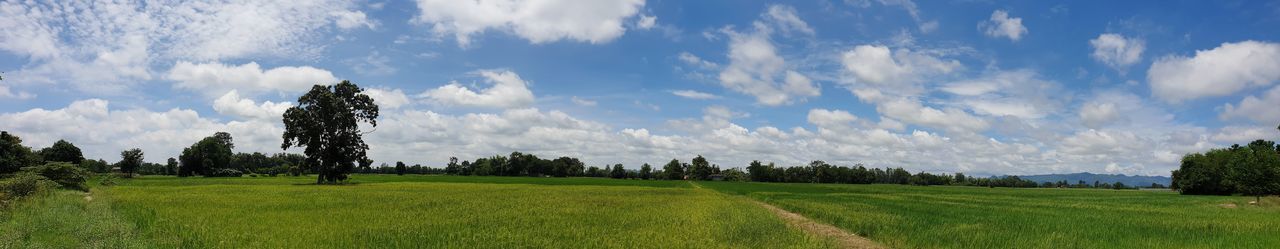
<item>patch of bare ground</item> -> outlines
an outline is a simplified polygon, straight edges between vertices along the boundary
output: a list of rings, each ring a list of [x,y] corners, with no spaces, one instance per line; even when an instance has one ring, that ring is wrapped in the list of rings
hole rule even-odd
[[[848,248],[877,249],[886,247],[863,237],[847,232],[842,229],[826,224],[820,223],[803,216],[777,207],[769,204],[757,201],[752,201],[778,215],[791,226],[796,227],[808,233],[826,237],[833,238],[843,248]]]

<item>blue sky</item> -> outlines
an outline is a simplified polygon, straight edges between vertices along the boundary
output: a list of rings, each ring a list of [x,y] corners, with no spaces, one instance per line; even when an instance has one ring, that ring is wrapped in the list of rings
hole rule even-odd
[[[126,1],[115,3],[0,1],[0,128],[22,136],[28,146],[43,147],[64,138],[84,148],[89,157],[115,160],[118,151],[138,146],[148,153],[147,160],[160,162],[214,131],[231,131],[239,151],[279,152],[279,113],[311,85],[350,80],[369,89],[384,108],[379,126],[368,135],[372,159],[438,165],[455,155],[465,159],[519,150],[545,156],[576,155],[591,164],[623,163],[629,168],[702,154],[723,167],[739,167],[754,159],[794,166],[813,160],[924,171],[981,174],[1024,174],[1081,172],[1168,175],[1183,153],[1280,136],[1280,42],[1280,1],[1022,1],[1018,2],[877,0],[817,1],[416,1],[313,0],[229,3]]]

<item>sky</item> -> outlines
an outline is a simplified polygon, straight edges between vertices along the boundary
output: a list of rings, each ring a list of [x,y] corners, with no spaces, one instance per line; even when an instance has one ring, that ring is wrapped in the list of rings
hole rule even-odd
[[[1277,140],[1280,130],[1280,1],[998,1],[825,0],[797,1],[531,0],[456,0],[32,1],[0,1],[0,128],[21,137],[27,146],[42,149],[63,138],[82,148],[87,157],[117,161],[120,150],[142,148],[149,162],[162,162],[201,138],[222,130],[233,135],[237,152],[281,153],[282,113],[310,86],[349,80],[365,88],[382,108],[376,127],[362,127],[375,164],[398,161],[440,167],[453,155],[464,160],[519,151],[545,157],[574,156],[593,166],[620,163],[629,168],[703,155],[722,168],[745,167],[752,159],[790,167],[819,159],[833,164],[986,175],[1090,172],[1138,175],[1169,175],[1184,154],[1260,139]]]

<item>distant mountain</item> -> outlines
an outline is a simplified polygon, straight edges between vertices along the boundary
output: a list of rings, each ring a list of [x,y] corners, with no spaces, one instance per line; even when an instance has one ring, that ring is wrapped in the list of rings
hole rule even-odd
[[[1045,182],[1056,182],[1065,180],[1069,184],[1075,184],[1079,181],[1084,181],[1088,184],[1093,184],[1095,181],[1105,183],[1121,182],[1130,186],[1149,186],[1153,183],[1158,183],[1165,186],[1171,186],[1171,178],[1163,176],[1131,176],[1120,174],[1095,174],[1086,172],[1084,173],[1060,174],[1032,175],[1018,176],[1023,179],[1030,180],[1038,183]]]

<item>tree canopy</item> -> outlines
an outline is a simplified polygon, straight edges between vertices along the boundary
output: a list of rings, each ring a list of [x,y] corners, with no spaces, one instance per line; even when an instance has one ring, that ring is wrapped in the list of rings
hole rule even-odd
[[[308,92],[299,98],[296,106],[289,108],[283,115],[284,129],[282,149],[293,147],[304,147],[307,165],[315,165],[318,174],[316,183],[335,183],[346,179],[347,175],[355,168],[356,163],[368,160],[366,153],[369,147],[363,140],[359,125],[363,121],[375,127],[379,109],[373,99],[367,95],[355,84],[347,80],[332,86],[316,85]]]
[[[132,175],[144,162],[144,154],[141,149],[136,148],[132,148],[134,149],[126,150],[121,152],[121,161],[117,164],[120,168],[121,172],[127,175]]]
[[[184,149],[178,159],[179,163],[178,174],[180,176],[212,175],[215,170],[222,169],[230,167],[233,157],[232,149],[234,148],[233,139],[230,133],[223,132],[217,132],[213,135],[202,139],[189,147]]]
[[[8,174],[18,172],[22,167],[31,166],[39,160],[29,147],[23,146],[21,138],[11,134],[6,131],[0,131],[0,174]]]
[[[45,162],[67,162],[73,164],[80,164],[85,159],[80,148],[65,140],[59,140],[51,146],[40,150],[39,153]]]
[[[1208,152],[1189,154],[1183,157],[1180,168],[1172,172],[1173,179],[1172,186],[1182,194],[1217,195],[1243,194],[1258,197],[1273,194],[1280,194],[1280,149],[1273,141],[1257,140],[1245,146],[1236,145],[1223,149],[1212,149]]]

